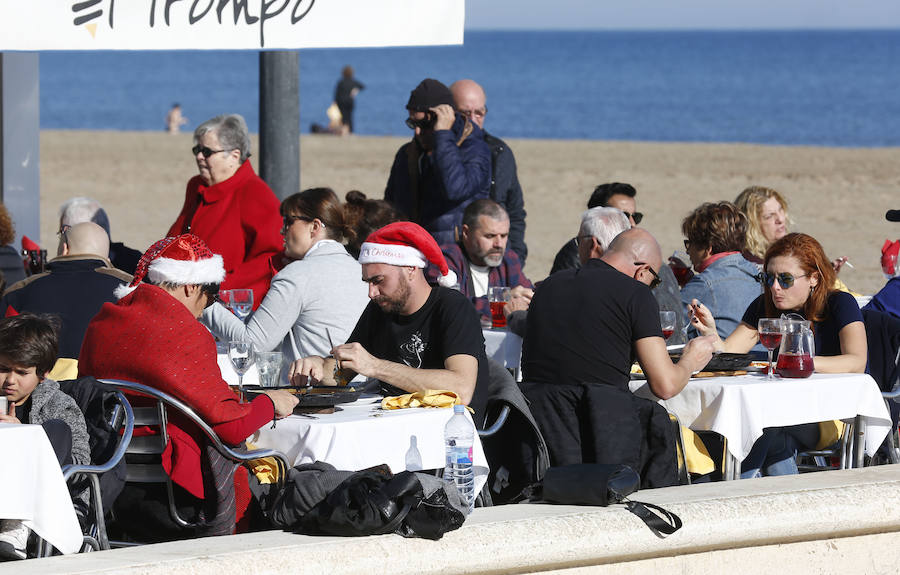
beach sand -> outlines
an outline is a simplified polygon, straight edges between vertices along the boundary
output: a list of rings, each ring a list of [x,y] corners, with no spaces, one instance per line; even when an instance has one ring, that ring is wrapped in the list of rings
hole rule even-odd
[[[859,149],[718,144],[527,140],[508,140],[516,158],[528,213],[526,239],[530,251],[525,272],[534,282],[545,277],[560,246],[575,235],[582,212],[595,185],[613,180],[631,183],[638,189],[637,207],[646,215],[641,225],[653,233],[660,242],[665,257],[682,246],[681,219],[703,201],[733,200],[744,187],[755,184],[773,187],[787,197],[794,222],[790,230],[810,233],[822,243],[829,257],[847,256],[855,269],[844,268],[840,276],[853,290],[871,295],[885,283],[879,264],[881,244],[900,237],[900,226],[884,221],[885,210],[900,207],[900,148]],[[96,198],[109,213],[113,239],[141,251],[163,236],[181,208],[186,181],[197,172],[190,151],[192,135],[138,132],[41,131],[41,243],[55,253],[59,205],[68,198],[82,195]],[[382,197],[392,160],[404,138],[351,136],[346,138],[306,135],[301,138],[301,188],[328,186],[341,195],[355,188],[374,198]],[[253,163],[258,170],[258,152],[254,146]]]

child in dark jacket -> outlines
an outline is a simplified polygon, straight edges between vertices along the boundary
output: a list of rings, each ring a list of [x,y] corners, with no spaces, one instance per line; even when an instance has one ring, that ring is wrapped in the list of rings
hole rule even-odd
[[[73,399],[61,391],[57,383],[45,377],[55,363],[58,350],[58,341],[55,327],[49,319],[31,313],[0,319],[0,396],[6,399],[6,409],[0,412],[0,423],[13,424],[42,424],[61,465],[70,464],[85,465],[90,463],[90,447],[84,416]],[[25,548],[30,530],[19,520],[3,519],[0,523],[0,561],[26,558]]]

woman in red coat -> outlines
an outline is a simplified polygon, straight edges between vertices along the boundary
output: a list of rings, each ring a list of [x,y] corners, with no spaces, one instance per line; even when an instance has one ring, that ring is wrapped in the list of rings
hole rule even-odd
[[[167,236],[191,233],[201,238],[213,252],[222,256],[225,264],[226,276],[221,289],[248,288],[254,290],[254,308],[258,306],[269,287],[271,276],[269,260],[282,250],[280,202],[265,182],[256,175],[248,159],[250,155],[250,137],[245,121],[239,114],[218,116],[203,123],[195,131],[193,152],[200,173],[187,183],[185,201],[180,214],[169,230]]]

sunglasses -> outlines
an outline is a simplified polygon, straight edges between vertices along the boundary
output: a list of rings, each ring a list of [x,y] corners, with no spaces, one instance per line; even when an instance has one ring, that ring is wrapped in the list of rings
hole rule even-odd
[[[651,266],[645,262],[633,262],[634,265],[639,266],[647,266],[647,270],[652,274],[654,278],[649,285],[649,288],[652,290],[656,288],[660,285],[662,281],[660,277],[657,272],[653,270]]]
[[[306,216],[298,216],[290,215],[283,217],[283,228],[290,228],[293,224],[295,222],[299,220],[301,221],[312,222],[315,220]]]
[[[210,286],[202,286],[201,291],[206,295],[207,299],[204,308],[208,308],[218,302],[221,303],[219,292],[219,285],[212,285]]]
[[[408,117],[405,122],[408,128],[415,130],[417,127],[421,130],[425,130],[433,128],[437,116],[430,112],[427,112],[425,118],[419,119],[418,120]]]
[[[635,225],[640,224],[641,220],[642,222],[643,215],[641,212],[637,212],[631,213],[628,212],[623,210],[623,213],[628,217],[634,221]]]
[[[195,145],[192,149],[193,154],[195,157],[198,153],[203,155],[203,157],[207,159],[213,155],[219,153],[229,151],[224,149],[218,150],[214,150],[210,148],[205,146]]]
[[[766,273],[761,276],[766,285],[772,288],[776,280],[777,280],[782,289],[787,289],[793,286],[796,279],[805,277],[809,274],[805,274],[797,276],[787,272],[783,272],[778,274],[772,274]]]

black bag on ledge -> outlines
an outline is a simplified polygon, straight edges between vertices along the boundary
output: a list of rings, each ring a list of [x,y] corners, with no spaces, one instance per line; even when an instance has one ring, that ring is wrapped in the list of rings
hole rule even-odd
[[[557,504],[576,505],[606,506],[613,504],[624,503],[627,509],[636,515],[660,538],[673,533],[682,527],[682,521],[677,515],[653,504],[627,500],[628,496],[639,489],[641,481],[639,474],[626,465],[616,464],[575,464],[549,468],[544,477],[533,493],[532,500],[544,501]],[[653,512],[651,508],[661,512],[663,518]]]
[[[251,482],[251,488],[273,526],[311,535],[320,534],[344,536],[361,536],[394,533],[407,537],[419,537],[437,540],[445,533],[459,528],[465,520],[465,508],[455,487],[439,478],[431,475],[405,471],[393,476],[386,465],[356,472],[338,471],[328,463],[317,462],[298,466],[290,470],[283,488],[266,492],[265,487]]]

